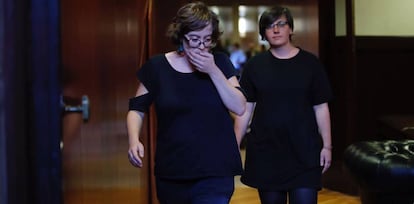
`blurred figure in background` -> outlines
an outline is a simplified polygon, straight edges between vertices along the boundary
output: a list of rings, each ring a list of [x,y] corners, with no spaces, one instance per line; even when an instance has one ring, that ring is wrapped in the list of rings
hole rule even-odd
[[[254,44],[253,43],[249,43],[248,48],[245,52],[246,56],[246,62],[252,57],[257,54],[258,54],[258,51],[256,49]]]
[[[236,71],[237,76],[240,76],[241,72],[242,72],[243,66],[247,59],[245,52],[240,48],[240,44],[238,43],[234,43],[231,50],[230,55],[230,59]]]
[[[222,40],[218,39],[217,43],[216,43],[215,47],[214,47],[210,50],[213,50],[211,51],[215,53],[220,52],[224,53],[228,56],[230,56],[230,54],[228,50],[223,46]]]

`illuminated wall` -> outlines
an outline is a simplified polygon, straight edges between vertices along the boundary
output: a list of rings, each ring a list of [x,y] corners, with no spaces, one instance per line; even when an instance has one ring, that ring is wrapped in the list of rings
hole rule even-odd
[[[412,20],[414,17],[414,1],[412,0],[354,0],[354,4],[355,32],[355,36],[414,36],[414,24]],[[346,33],[345,24],[345,0],[335,0],[336,6],[336,36],[344,36]]]

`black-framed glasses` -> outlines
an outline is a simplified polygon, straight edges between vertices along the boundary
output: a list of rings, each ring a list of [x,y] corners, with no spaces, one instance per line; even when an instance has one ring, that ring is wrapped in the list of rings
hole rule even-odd
[[[266,29],[274,29],[276,27],[279,29],[284,27],[284,26],[288,25],[288,22],[286,21],[279,21],[279,22],[271,24],[266,27]]]
[[[207,38],[202,41],[200,38],[196,37],[190,37],[184,36],[188,43],[191,48],[198,48],[202,43],[206,48],[210,48],[215,46],[215,44],[211,38]]]

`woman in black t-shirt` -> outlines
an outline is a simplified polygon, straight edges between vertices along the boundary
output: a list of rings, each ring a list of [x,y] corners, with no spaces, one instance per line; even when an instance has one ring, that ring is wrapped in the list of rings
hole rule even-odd
[[[258,189],[262,204],[286,204],[288,194],[289,204],[317,204],[317,192],[321,187],[321,174],[329,168],[331,160],[331,144],[330,121],[328,102],[332,96],[330,87],[327,77],[319,60],[312,54],[295,46],[291,42],[291,37],[293,33],[293,19],[288,8],[275,7],[261,14],[259,25],[261,37],[270,43],[270,50],[256,55],[248,61],[241,76],[240,83],[247,95],[246,113],[235,118],[235,131],[239,144],[242,139],[251,119],[250,132],[246,140],[246,153],[245,170],[240,180],[245,184]]]
[[[130,99],[129,111],[127,117],[127,124],[129,140],[129,149],[128,154],[131,164],[137,167],[143,167],[142,160],[144,156],[144,147],[139,137],[144,115],[151,104],[154,104],[157,121],[157,134],[155,160],[155,169],[157,196],[160,203],[185,204],[197,203],[222,204],[228,204],[234,189],[234,175],[241,175],[242,169],[241,160],[236,138],[233,129],[233,122],[229,112],[239,115],[244,113],[246,101],[234,72],[234,68],[226,55],[222,53],[211,54],[210,50],[219,37],[218,18],[203,2],[188,3],[179,9],[176,16],[170,25],[167,34],[179,49],[167,53],[154,56],[143,65],[137,74],[140,83],[135,97]]]

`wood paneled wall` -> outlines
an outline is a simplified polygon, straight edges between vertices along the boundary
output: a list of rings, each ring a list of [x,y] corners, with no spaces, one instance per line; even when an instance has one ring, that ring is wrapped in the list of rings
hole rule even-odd
[[[320,6],[321,39],[321,57],[327,68],[334,91],[335,98],[331,104],[334,149],[335,157],[341,160],[344,149],[350,144],[356,141],[377,139],[378,128],[377,123],[378,118],[385,115],[412,115],[414,111],[413,98],[409,94],[414,86],[409,83],[414,73],[411,60],[413,56],[413,37],[369,37],[355,36],[335,37],[334,21],[328,20],[334,10],[331,3],[323,0]],[[353,26],[348,24],[348,28]],[[353,35],[351,31],[348,35]]]
[[[365,140],[379,140],[384,138],[380,136],[379,118],[388,115],[414,115],[414,98],[412,95],[414,86],[412,82],[413,80],[414,72],[412,60],[414,56],[414,51],[412,47],[414,43],[413,38],[385,37],[356,37],[355,58],[355,67],[349,67],[347,61],[346,40],[343,38],[336,38],[334,42],[335,48],[328,55],[331,63],[328,65],[330,70],[330,77],[335,94],[335,98],[331,104],[333,141],[334,149],[334,161],[341,162],[344,151],[346,147],[355,142]],[[332,183],[333,189],[343,190],[344,185]],[[338,169],[338,174],[332,176],[338,178],[343,173],[341,169]],[[349,70],[354,68],[354,72]],[[353,111],[353,115],[348,113]]]
[[[86,1],[74,0],[63,0],[61,7],[62,11],[61,26],[62,54],[63,96],[71,98],[79,98],[85,94],[89,96],[91,116],[87,123],[83,123],[82,118],[76,113],[65,114],[63,120],[63,169],[64,203],[150,203],[151,198],[150,173],[151,164],[149,142],[147,122],[142,133],[142,140],[147,148],[144,168],[138,169],[129,164],[127,156],[128,142],[125,125],[126,114],[128,109],[128,99],[134,96],[138,84],[135,74],[139,67],[148,57],[150,41],[148,42],[149,26],[150,0],[140,1],[133,0],[119,1],[95,0]]]
[[[357,77],[355,94],[357,99],[357,112],[358,116],[356,120],[358,127],[358,133],[355,140],[371,140],[380,139],[378,136],[378,118],[389,115],[414,115],[414,64],[412,60],[414,59],[414,38],[400,37],[356,37],[356,43]]]

